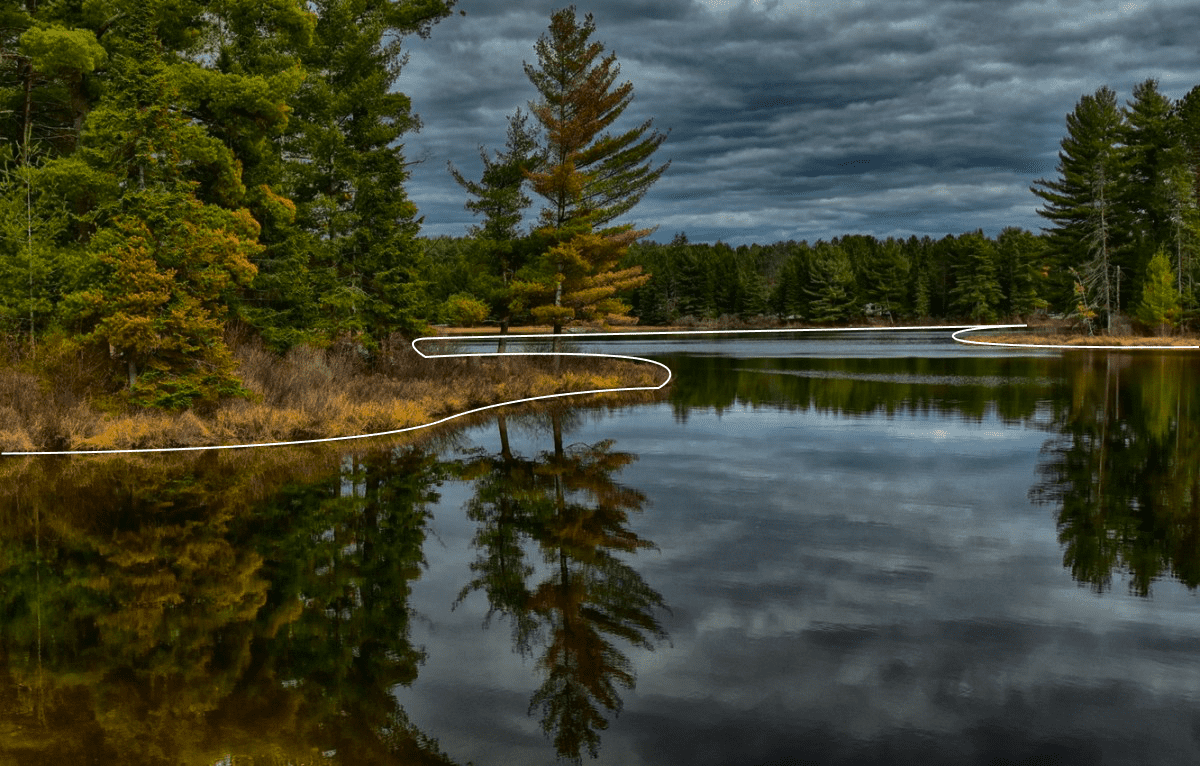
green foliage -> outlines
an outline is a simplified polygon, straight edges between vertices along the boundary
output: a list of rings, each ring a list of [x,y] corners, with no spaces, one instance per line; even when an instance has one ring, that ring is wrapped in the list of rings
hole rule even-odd
[[[536,132],[527,125],[528,116],[518,109],[510,118],[505,152],[496,152],[493,159],[481,148],[480,155],[484,168],[480,182],[469,181],[449,162],[448,167],[455,180],[476,199],[466,201],[465,207],[473,213],[485,215],[483,226],[472,227],[471,233],[482,239],[500,242],[507,242],[518,238],[523,212],[532,202],[524,192],[527,173],[537,170],[544,163],[539,151]]]
[[[841,321],[852,315],[857,301],[854,294],[854,277],[849,257],[840,246],[819,242],[813,251],[808,263],[807,283],[804,289],[809,300],[808,320],[817,323],[825,323]]]
[[[995,267],[996,256],[992,244],[983,235],[981,231],[960,236],[956,244],[958,255],[955,271],[956,283],[951,292],[952,298],[951,309],[956,315],[969,317],[972,321],[991,322],[998,317],[997,311],[1002,299],[1000,286]]]
[[[418,126],[406,95],[392,89],[400,73],[402,35],[428,32],[429,25],[448,14],[452,2],[398,4],[377,0],[326,0],[315,5],[317,17],[311,44],[301,51],[300,59],[307,76],[292,100],[292,116],[282,142],[289,197],[296,203],[296,225],[306,236],[308,277],[316,284],[318,306],[310,319],[327,335],[355,334],[370,347],[392,332],[419,333],[427,329],[426,319],[433,310],[418,279],[420,271],[417,209],[403,191],[408,174],[399,137]]]
[[[29,28],[20,36],[20,50],[23,55],[28,56],[33,67],[38,70],[59,73],[90,73],[106,62],[107,53],[97,40],[94,32],[87,29],[66,29],[59,27],[50,26]]]
[[[1067,116],[1068,135],[1063,138],[1057,169],[1060,177],[1055,180],[1038,179],[1031,191],[1049,204],[1037,212],[1052,222],[1049,239],[1051,259],[1057,267],[1052,276],[1056,288],[1052,303],[1073,302],[1073,283],[1067,276],[1069,268],[1083,268],[1086,278],[1098,274],[1100,278],[1100,305],[1111,313],[1119,302],[1114,280],[1106,281],[1115,265],[1125,265],[1128,237],[1132,228],[1129,215],[1119,204],[1128,162],[1120,144],[1125,136],[1124,116],[1117,106],[1116,94],[1106,86],[1097,90],[1094,95],[1082,97],[1072,113]]]
[[[1160,249],[1148,263],[1147,273],[1143,282],[1143,290],[1137,313],[1138,319],[1162,333],[1177,325],[1180,319],[1182,306],[1180,293],[1176,290],[1174,277],[1170,263],[1164,252]]]
[[[450,297],[446,305],[445,311],[448,321],[453,325],[463,327],[477,326],[487,318],[489,311],[488,305],[472,295],[459,293]]]
[[[1015,227],[1005,227],[995,241],[998,269],[997,275],[1002,295],[1002,313],[1010,317],[1025,317],[1048,307],[1048,302],[1042,296],[1049,271],[1048,256],[1044,240],[1032,233]]]

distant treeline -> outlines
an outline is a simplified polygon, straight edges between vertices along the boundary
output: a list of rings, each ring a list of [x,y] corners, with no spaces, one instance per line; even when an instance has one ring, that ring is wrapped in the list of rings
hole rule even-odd
[[[693,243],[680,233],[668,244],[645,242],[632,246],[620,267],[641,266],[651,279],[625,296],[640,324],[669,324],[688,319],[775,317],[815,323],[836,323],[864,317],[962,319],[989,321],[1044,312],[1064,312],[1071,297],[1071,284],[1054,265],[1046,238],[1018,228],[1008,228],[992,239],[979,231],[935,240],[930,237],[880,240],[868,235],[850,235],[810,244],[806,241],[732,247],[724,243]],[[473,239],[443,237],[426,240],[426,261],[435,269],[428,279],[436,292],[434,301],[443,304],[453,295],[471,293],[477,278],[471,264],[478,245]],[[448,313],[442,321],[454,321]]]

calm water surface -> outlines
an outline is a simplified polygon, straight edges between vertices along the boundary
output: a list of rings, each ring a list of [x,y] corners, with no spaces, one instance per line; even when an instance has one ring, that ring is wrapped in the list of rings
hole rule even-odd
[[[672,388],[646,403],[618,409],[560,406],[501,416],[417,446],[347,455],[338,465],[298,459],[282,468],[224,452],[188,461],[35,460],[5,465],[0,494],[0,764],[127,763],[549,764],[576,759],[602,764],[727,765],[946,763],[1200,763],[1200,353],[1016,352],[963,347],[932,334],[606,342],[604,349],[662,359],[677,373]]]

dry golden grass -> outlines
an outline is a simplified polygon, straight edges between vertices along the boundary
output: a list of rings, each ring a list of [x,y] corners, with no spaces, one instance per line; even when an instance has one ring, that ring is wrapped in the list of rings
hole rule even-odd
[[[257,340],[231,336],[230,345],[239,364],[238,374],[254,398],[223,401],[206,414],[136,410],[114,404],[119,386],[109,375],[106,356],[95,351],[51,344],[25,359],[8,358],[0,368],[0,448],[6,451],[92,450],[223,445],[319,439],[387,431],[425,424],[474,408],[539,395],[596,389],[655,385],[662,380],[660,369],[621,360],[561,359],[557,373],[550,358],[476,359],[422,359],[399,337],[385,343],[378,362],[370,369],[354,349],[297,347],[281,357],[265,349]],[[628,399],[628,395],[601,395]]]
[[[1076,334],[1046,334],[1002,333],[993,334],[980,332],[963,335],[963,339],[985,342],[1031,345],[1060,345],[1080,347],[1095,346],[1200,346],[1200,338],[1192,336],[1151,337],[1126,335],[1106,336],[1091,336]]]

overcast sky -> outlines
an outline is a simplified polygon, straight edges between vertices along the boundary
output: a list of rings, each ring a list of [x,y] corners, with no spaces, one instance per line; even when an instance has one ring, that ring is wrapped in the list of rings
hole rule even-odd
[[[620,80],[634,83],[634,102],[613,129],[627,129],[647,118],[670,135],[655,157],[673,164],[623,221],[659,228],[652,239],[665,242],[682,230],[694,242],[765,243],[863,233],[879,237],[957,234],[982,228],[989,236],[1010,225],[1036,230],[1046,222],[1035,213],[1040,201],[1027,189],[1036,178],[1053,176],[1066,116],[1081,96],[1108,84],[1125,104],[1134,84],[1153,77],[1173,100],[1200,82],[1196,31],[1200,29],[1200,4],[1190,0],[1030,0],[776,0],[609,0],[577,4],[579,15],[594,14],[597,39],[618,56]],[[567,3],[529,0],[459,0],[456,14],[435,26],[429,39],[408,40],[409,59],[397,86],[411,97],[424,128],[405,138],[407,159],[416,161],[407,190],[425,218],[423,234],[462,236],[475,219],[463,206],[466,196],[446,171],[447,160],[476,180],[482,170],[477,147],[503,148],[507,116],[536,96],[521,64],[537,62],[533,44],[547,29],[551,12]]]

